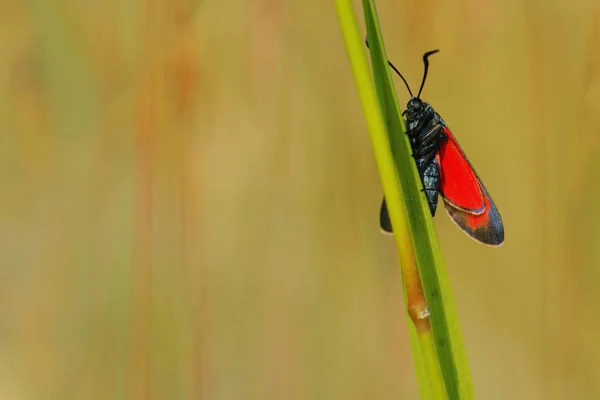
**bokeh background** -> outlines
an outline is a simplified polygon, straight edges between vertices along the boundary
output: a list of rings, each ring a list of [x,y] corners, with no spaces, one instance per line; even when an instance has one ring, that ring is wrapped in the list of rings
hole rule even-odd
[[[418,399],[394,242],[378,232],[378,213],[382,192],[365,123],[332,2],[320,0],[139,0],[74,1],[2,0],[0,24],[0,399]],[[460,317],[478,399],[600,399],[600,270],[600,4],[595,0],[463,0],[377,1],[388,54],[416,88],[422,75],[422,52],[439,47],[423,95],[446,119],[497,203],[505,223],[506,243],[495,250],[470,241],[442,212],[435,218]],[[409,99],[400,80],[396,80],[401,104]]]

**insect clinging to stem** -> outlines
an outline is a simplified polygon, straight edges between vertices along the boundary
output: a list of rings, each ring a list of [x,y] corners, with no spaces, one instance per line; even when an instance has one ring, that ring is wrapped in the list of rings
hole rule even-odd
[[[411,97],[404,112],[406,130],[417,167],[431,214],[434,216],[437,208],[438,193],[443,198],[446,211],[459,228],[476,241],[493,246],[500,246],[504,240],[504,230],[502,220],[494,202],[448,126],[438,113],[427,103],[420,98],[427,77],[429,66],[428,58],[440,50],[427,51],[423,56],[424,72],[418,94],[414,96],[407,81],[395,66],[388,60],[389,65],[403,81]],[[380,212],[380,226],[385,233],[393,233],[385,199],[384,197]]]

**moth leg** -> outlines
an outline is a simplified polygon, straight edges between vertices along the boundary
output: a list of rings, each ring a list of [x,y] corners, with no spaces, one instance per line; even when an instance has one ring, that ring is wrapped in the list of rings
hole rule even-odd
[[[428,131],[423,135],[420,141],[420,148],[428,145],[438,138],[438,134],[442,127],[440,124],[437,124],[434,126]]]
[[[434,142],[426,146],[420,146],[414,153],[415,157],[421,157],[426,156],[425,160],[431,161],[432,157],[434,157],[437,149],[438,147],[438,143]],[[419,162],[424,164],[424,162]]]
[[[434,160],[435,156],[436,156],[436,152],[435,151],[431,151],[424,160],[424,164],[427,164]]]
[[[426,154],[438,146],[437,138],[439,140],[439,132],[441,129],[441,125],[438,124],[433,127],[427,132],[423,135],[420,141],[419,147],[414,152],[417,156],[421,156]]]

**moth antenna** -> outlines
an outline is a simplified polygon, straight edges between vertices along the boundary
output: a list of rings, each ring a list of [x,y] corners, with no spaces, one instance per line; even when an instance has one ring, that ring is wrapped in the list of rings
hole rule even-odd
[[[414,97],[409,85],[406,80],[396,67],[390,62],[392,61],[387,60],[388,64],[398,75],[401,78],[405,85],[412,99],[413,96]],[[367,48],[369,48],[369,45],[368,38],[366,38],[365,41]]]
[[[437,49],[425,53],[423,56],[424,68],[424,73],[421,84],[417,97],[419,99],[424,86],[428,72],[429,65],[428,58],[430,56],[440,51]]]

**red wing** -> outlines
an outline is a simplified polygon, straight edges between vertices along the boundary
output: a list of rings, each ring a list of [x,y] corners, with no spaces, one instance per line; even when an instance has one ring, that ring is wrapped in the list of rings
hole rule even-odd
[[[446,210],[451,218],[463,231],[474,239],[487,245],[498,246],[504,242],[504,230],[500,215],[493,201],[451,132],[446,126],[444,132],[448,139],[441,142],[438,154],[438,161],[440,165],[440,186],[439,190],[444,199]]]
[[[475,173],[468,160],[449,129],[444,126],[443,131],[447,139],[441,141],[437,157],[439,162],[440,178],[439,191],[446,202],[451,204],[454,208],[466,211],[472,214],[480,214],[484,212],[485,208],[484,196],[481,189],[479,181]]]

